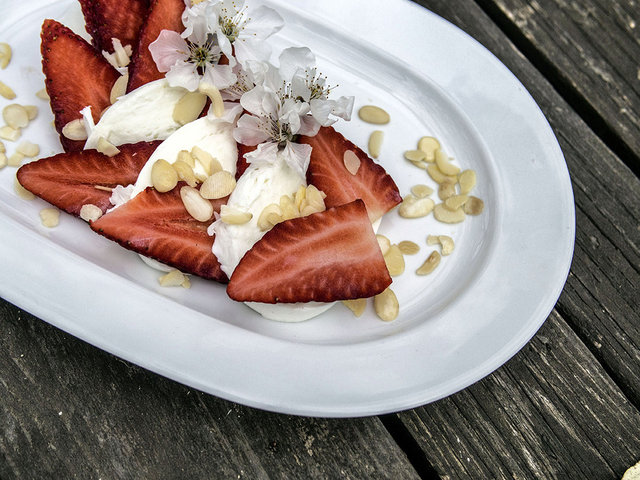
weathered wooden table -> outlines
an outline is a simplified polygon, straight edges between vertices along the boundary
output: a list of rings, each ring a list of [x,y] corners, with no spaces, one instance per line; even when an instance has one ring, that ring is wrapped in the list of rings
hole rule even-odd
[[[558,0],[418,0],[420,4],[462,28],[493,52],[524,84],[547,116],[563,149],[572,179],[576,203],[577,231],[574,260],[566,286],[553,312],[534,339],[506,365],[476,384],[444,400],[409,411],[374,418],[327,420],[272,414],[230,403],[185,387],[120,360],[58,330],[4,301],[0,301],[0,478],[571,478],[616,479],[640,460],[640,112],[640,4],[634,1]]]

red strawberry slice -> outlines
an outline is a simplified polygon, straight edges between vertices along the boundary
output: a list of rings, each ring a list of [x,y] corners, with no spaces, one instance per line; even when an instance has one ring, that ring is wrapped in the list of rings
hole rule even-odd
[[[226,283],[227,278],[220,268],[219,262],[211,250],[215,238],[208,235],[207,228],[211,222],[204,223],[196,220],[187,213],[180,196],[180,188],[185,184],[181,182],[176,188],[166,193],[160,193],[150,187],[123,205],[113,210],[91,224],[91,228],[98,233],[118,243],[128,249],[151,258],[187,273]],[[211,201],[217,212],[227,199]]]
[[[310,164],[307,173],[307,182],[321,190],[326,194],[325,205],[329,207],[345,204],[359,198],[363,200],[366,205],[369,216],[372,222],[376,220],[402,201],[397,187],[393,180],[380,165],[376,163],[359,148],[331,127],[322,127],[315,137],[300,137],[299,143],[309,144],[312,148]],[[351,174],[344,165],[344,154],[348,150],[352,150],[362,162],[356,175]]]
[[[68,122],[81,117],[80,111],[86,106],[91,106],[94,119],[97,122],[101,113],[110,103],[110,90],[120,74],[92,46],[65,26],[54,20],[45,20],[41,32],[41,48],[43,69],[46,88],[50,98],[56,129],[60,135],[61,142],[65,151],[77,151],[83,148],[85,142],[68,140],[61,133],[62,129]]]
[[[79,0],[85,20],[87,32],[91,35],[95,47],[99,50],[105,50],[113,53],[112,38],[118,38],[123,45],[129,45],[133,48],[137,43],[139,32],[149,7],[149,0]]]
[[[146,20],[141,29],[138,43],[134,50],[129,69],[129,79],[127,90],[129,92],[147,83],[164,77],[164,73],[159,72],[148,48],[150,44],[156,40],[162,30],[172,30],[178,32],[182,32],[184,28],[181,18],[186,5],[183,0],[151,0]]]
[[[238,150],[238,157],[236,167],[236,180],[240,178],[240,177],[248,167],[250,165],[244,157],[244,155],[253,151],[256,150],[257,146],[247,146],[239,143],[237,144]]]
[[[350,203],[308,216],[289,220],[276,225],[246,253],[232,274],[227,290],[229,297],[238,301],[253,301],[266,303],[323,302],[370,297],[384,291],[392,282],[370,222],[365,205],[360,199]]]
[[[18,180],[25,188],[48,202],[73,215],[79,216],[81,207],[85,204],[94,204],[104,212],[112,206],[109,200],[111,192],[100,187],[112,188],[118,185],[128,185],[135,182],[141,169],[160,142],[143,142],[119,147],[120,153],[111,158],[94,150],[64,153],[23,165],[17,172]]]

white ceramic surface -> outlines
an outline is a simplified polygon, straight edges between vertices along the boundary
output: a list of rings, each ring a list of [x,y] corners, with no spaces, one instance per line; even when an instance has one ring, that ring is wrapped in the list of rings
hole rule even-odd
[[[245,306],[228,300],[222,286],[194,278],[191,290],[159,288],[156,273],[134,254],[91,232],[83,221],[64,215],[56,229],[42,228],[37,214],[46,202],[20,200],[13,191],[14,168],[0,169],[0,232],[0,295],[50,323],[105,350],[172,379],[229,400],[277,412],[321,416],[361,416],[401,410],[431,402],[462,389],[498,368],[529,340],[548,316],[564,285],[572,256],[574,236],[574,205],[569,177],[561,150],[544,116],[521,84],[495,57],[463,32],[424,9],[406,0],[300,0],[294,3],[274,0],[265,3],[278,9],[288,24],[272,42],[276,51],[290,45],[308,45],[317,55],[330,84],[339,84],[334,95],[356,95],[356,107],[371,103],[385,107],[391,114],[380,161],[397,182],[404,196],[415,183],[433,184],[424,172],[403,161],[402,151],[414,148],[421,135],[434,135],[463,168],[474,168],[479,175],[475,194],[485,200],[486,212],[455,226],[440,224],[433,219],[407,220],[392,212],[383,219],[380,231],[393,241],[414,240],[423,247],[419,255],[407,258],[407,272],[393,281],[402,308],[399,318],[390,324],[378,321],[371,306],[361,318],[355,318],[340,304],[314,320],[293,325],[267,321]],[[39,29],[43,18],[78,19],[73,0],[23,2],[4,0],[0,8],[0,40],[11,43],[15,57],[0,78],[16,90],[18,103],[39,105],[40,117],[24,131],[23,138],[40,144],[43,157],[60,151],[48,106],[34,95],[43,85],[39,52]],[[451,234],[457,247],[432,276],[418,277],[412,274],[432,249],[425,244],[427,234]],[[355,118],[338,128],[363,148],[372,127]],[[0,97],[0,108],[10,103]],[[16,145],[6,142],[10,154]]]

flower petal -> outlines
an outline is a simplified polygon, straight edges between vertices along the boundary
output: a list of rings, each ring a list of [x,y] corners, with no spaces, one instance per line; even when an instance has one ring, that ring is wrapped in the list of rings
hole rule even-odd
[[[239,118],[233,133],[235,140],[244,145],[251,146],[260,144],[270,139],[270,136],[263,127],[263,123],[261,119],[252,115],[244,114]]]
[[[227,88],[235,84],[237,80],[236,76],[233,72],[232,67],[228,65],[214,65],[208,64],[205,70],[205,73],[202,80],[213,85],[220,90]]]
[[[282,51],[282,52],[279,58],[279,69],[281,76],[285,79],[289,79],[293,77],[298,70],[304,70],[314,66],[316,62],[315,56],[308,47],[291,47]]]
[[[294,143],[288,141],[282,153],[286,162],[290,168],[299,174],[302,178],[306,178],[306,172],[310,161],[310,157],[312,149],[311,145]]]
[[[312,115],[306,115],[300,118],[300,128],[298,134],[311,137],[316,135],[320,129],[321,125]]]
[[[251,21],[247,23],[241,35],[242,36],[252,37],[255,36],[258,40],[263,40],[271,36],[281,30],[284,25],[284,20],[274,9],[264,6],[260,6],[252,11],[250,14]]]
[[[184,61],[180,61],[170,69],[170,70],[166,75],[166,79],[171,87],[182,87],[192,92],[197,90],[200,81],[200,77],[197,72],[195,65]]]
[[[156,40],[149,45],[149,49],[153,59],[157,67],[159,72],[168,72],[175,64],[188,58],[189,54],[189,49],[185,40],[176,32],[168,30],[162,30]]]
[[[235,56],[238,62],[244,64],[250,61],[264,61],[268,60],[271,54],[271,46],[267,43],[261,40],[258,40],[254,38],[239,38],[233,43]]]
[[[276,116],[280,105],[278,95],[262,86],[257,86],[243,95],[240,102],[244,109],[255,115],[262,116]]]
[[[276,162],[279,149],[278,145],[274,142],[269,142],[267,143],[262,143],[257,146],[256,150],[248,153],[244,156],[248,163],[255,164],[272,164]]]

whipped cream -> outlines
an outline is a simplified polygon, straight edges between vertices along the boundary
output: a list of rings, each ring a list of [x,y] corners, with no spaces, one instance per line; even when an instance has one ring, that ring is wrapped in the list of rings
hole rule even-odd
[[[180,124],[173,120],[173,114],[176,104],[187,91],[180,87],[170,87],[166,79],[160,79],[144,85],[121,97],[103,114],[98,123],[94,124],[90,107],[86,107],[82,112],[88,136],[84,149],[95,149],[100,138],[103,137],[112,144],[116,146],[143,141],[164,140],[180,128]]]

